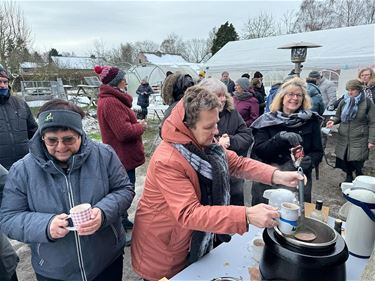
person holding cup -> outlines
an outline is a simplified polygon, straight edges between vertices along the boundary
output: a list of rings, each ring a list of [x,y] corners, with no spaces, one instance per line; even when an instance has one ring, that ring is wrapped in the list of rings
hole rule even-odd
[[[30,152],[11,167],[4,190],[0,216],[1,230],[11,238],[30,244],[32,253],[32,265],[38,281],[79,280],[90,281],[122,281],[123,249],[125,242],[125,234],[121,222],[121,215],[129,208],[134,196],[133,187],[119,158],[110,146],[89,140],[82,128],[82,120],[84,113],[81,108],[68,101],[54,99],[44,104],[40,109],[38,115],[39,128],[30,142]],[[80,212],[86,212],[85,216],[81,214],[78,221],[74,218],[76,209]],[[69,216],[73,217],[74,229],[69,224]],[[85,203],[84,207],[76,207]]]
[[[255,180],[269,184],[280,183],[294,188],[303,177],[296,172],[283,172],[271,166],[246,157],[238,156],[234,151],[228,150],[213,140],[218,133],[219,112],[222,105],[217,95],[204,87],[192,86],[187,89],[182,99],[177,104],[163,124],[161,132],[162,140],[151,158],[146,175],[144,190],[136,211],[131,249],[133,270],[143,278],[152,281],[165,277],[170,278],[185,267],[199,259],[213,248],[214,242],[222,241],[226,243],[230,238],[229,233],[243,233],[247,231],[249,223],[259,227],[273,227],[277,225],[278,212],[276,208],[265,204],[250,207],[230,205],[230,176]]]
[[[252,150],[252,157],[261,161],[279,168],[286,171],[295,171],[296,168],[291,156],[291,149],[301,145],[303,148],[304,156],[299,164],[307,178],[307,182],[304,191],[304,202],[311,202],[312,186],[312,169],[318,166],[322,159],[323,153],[320,125],[323,119],[315,112],[311,111],[311,99],[308,94],[306,82],[298,77],[295,77],[283,83],[271,104],[270,111],[259,117],[252,125],[254,140],[254,144]],[[263,196],[264,190],[271,189],[282,188],[285,186],[269,185],[254,181],[252,191],[252,205],[268,202]]]

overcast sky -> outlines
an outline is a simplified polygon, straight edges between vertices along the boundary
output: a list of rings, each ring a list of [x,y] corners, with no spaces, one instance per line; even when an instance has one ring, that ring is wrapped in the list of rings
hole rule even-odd
[[[77,55],[88,56],[94,48],[93,43],[99,40],[103,42],[106,49],[117,48],[122,43],[150,40],[160,44],[172,31],[186,40],[196,38],[208,38],[208,34],[214,27],[218,28],[222,24],[228,21],[234,25],[240,35],[245,24],[250,17],[256,16],[262,12],[271,14],[276,18],[281,18],[287,11],[298,10],[301,0],[251,1],[144,1],[65,1],[51,0],[45,1],[17,0],[23,12],[26,22],[32,29],[33,49],[44,52],[54,48],[60,52],[73,52]]]

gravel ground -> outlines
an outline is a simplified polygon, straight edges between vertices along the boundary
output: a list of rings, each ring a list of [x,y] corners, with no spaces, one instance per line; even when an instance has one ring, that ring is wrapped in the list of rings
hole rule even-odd
[[[323,199],[324,205],[330,207],[330,216],[334,217],[338,217],[338,211],[340,207],[345,201],[342,196],[339,186],[340,182],[345,178],[345,174],[340,170],[332,168],[323,160],[320,166],[320,180],[314,180],[313,187],[313,195],[312,193],[313,203],[317,199]],[[30,264],[30,252],[28,246],[22,243],[16,241],[12,241],[20,257],[20,262],[17,269],[17,273],[20,281],[35,281],[36,279]],[[142,194],[145,174],[147,163],[138,169],[137,170],[136,196],[129,211],[130,218],[133,219],[136,206],[141,194]],[[123,280],[142,280],[131,270],[130,252],[130,248],[125,248]],[[364,172],[369,175],[375,176],[375,152],[371,151],[370,160],[366,162]],[[335,135],[328,139],[326,151],[326,155],[328,155],[328,162],[333,164],[335,159],[331,156],[334,150],[334,143]],[[245,193],[245,202],[251,202],[250,194],[251,182],[247,182],[248,188]]]

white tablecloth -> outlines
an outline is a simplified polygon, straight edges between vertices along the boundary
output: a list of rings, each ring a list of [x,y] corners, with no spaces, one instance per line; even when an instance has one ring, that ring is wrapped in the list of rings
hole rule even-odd
[[[198,280],[212,280],[213,278],[226,276],[231,277],[242,278],[242,280],[250,280],[248,268],[256,264],[256,262],[252,259],[252,255],[248,246],[251,240],[257,235],[262,235],[263,229],[257,228],[251,225],[249,232],[241,236],[237,234],[233,236],[231,241],[228,243],[224,243],[213,250],[201,259],[188,267],[173,277],[171,280],[179,280],[183,281]],[[360,280],[360,276],[364,269],[369,259],[360,259],[349,255],[349,258],[346,263],[346,272],[348,281],[356,281]]]

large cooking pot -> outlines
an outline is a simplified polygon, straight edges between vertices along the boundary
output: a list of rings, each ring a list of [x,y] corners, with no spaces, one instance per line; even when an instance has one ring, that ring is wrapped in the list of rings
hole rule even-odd
[[[305,242],[299,241],[291,237],[287,237],[277,230],[273,228],[265,229],[263,233],[263,237],[265,245],[259,268],[262,280],[282,280],[327,281],[336,280],[334,281],[346,280],[345,262],[348,258],[348,250],[343,238],[334,231],[331,227],[324,223],[314,219],[306,218],[304,222],[308,228],[313,229],[316,235],[316,239],[310,242]]]

